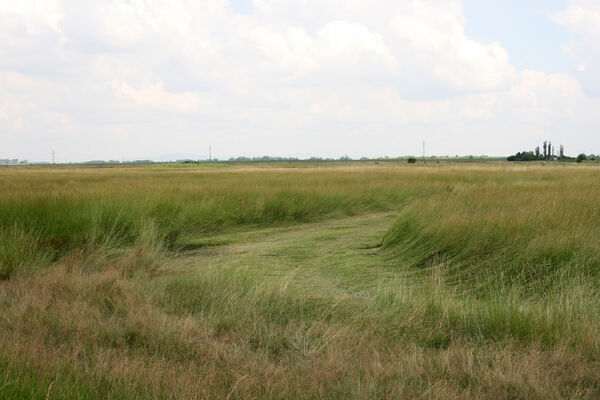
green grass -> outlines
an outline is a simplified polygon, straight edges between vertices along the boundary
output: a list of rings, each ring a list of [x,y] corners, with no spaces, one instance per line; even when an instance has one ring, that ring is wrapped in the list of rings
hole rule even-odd
[[[0,363],[0,398],[7,400],[34,399],[62,399],[66,400],[75,399],[132,399],[136,397],[127,391],[116,387],[115,383],[105,379],[95,381],[89,377],[83,377],[66,369],[62,371],[57,370],[54,377],[41,375],[36,369],[21,364],[17,361],[2,359]],[[146,397],[152,398],[151,394],[147,392]]]
[[[516,288],[525,293],[541,293],[579,281],[583,282],[600,278],[600,215],[600,189],[591,183],[594,178],[586,174],[571,175],[557,169],[553,175],[525,182],[516,179],[511,182],[484,182],[474,185],[449,186],[446,193],[439,193],[403,209],[397,222],[386,235],[384,243],[403,265],[410,265],[415,272],[432,266],[441,265],[447,277],[463,288],[484,295],[502,290],[514,292]]]
[[[51,398],[347,398],[592,399],[600,397],[600,297],[598,279],[599,232],[597,167],[582,165],[499,165],[390,165],[280,168],[172,169],[156,168],[93,170],[36,169],[2,171],[1,183],[12,190],[2,194],[3,266],[7,269],[0,287],[0,398],[44,398],[52,381]]]
[[[390,185],[393,175],[373,170],[338,170],[324,169],[318,173],[309,173],[304,169],[290,172],[277,170],[251,171],[226,171],[206,169],[175,171],[167,169],[146,167],[137,169],[46,169],[6,170],[0,171],[0,185],[3,189],[0,198],[0,242],[13,243],[15,234],[30,238],[26,248],[29,253],[25,259],[18,245],[0,246],[0,276],[7,279],[25,260],[28,265],[41,265],[57,260],[73,251],[88,249],[129,247],[147,243],[170,250],[177,250],[186,246],[189,239],[238,228],[307,222],[322,218],[395,208],[414,190],[399,183]]]

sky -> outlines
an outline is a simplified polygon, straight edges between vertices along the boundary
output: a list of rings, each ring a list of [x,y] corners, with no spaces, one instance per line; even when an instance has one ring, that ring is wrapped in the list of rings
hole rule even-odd
[[[222,159],[239,156],[338,157],[421,155],[423,140],[428,155],[507,155],[535,147],[545,140],[565,145],[566,154],[600,153],[600,2],[594,0],[89,0],[0,0],[0,157],[48,161],[55,150],[57,163],[102,159],[207,158],[209,145],[213,156]]]

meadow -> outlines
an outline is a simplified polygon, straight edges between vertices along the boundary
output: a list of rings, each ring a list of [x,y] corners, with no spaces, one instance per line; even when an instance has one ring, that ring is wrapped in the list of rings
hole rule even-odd
[[[378,163],[225,165],[218,167],[183,165],[98,168],[70,166],[0,168],[0,399],[116,399],[263,398],[600,399],[600,166],[596,164],[520,163],[489,162],[485,163]]]

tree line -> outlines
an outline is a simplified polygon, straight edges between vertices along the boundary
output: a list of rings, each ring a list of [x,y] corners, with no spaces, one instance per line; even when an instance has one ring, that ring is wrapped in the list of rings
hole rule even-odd
[[[553,161],[574,161],[581,162],[588,159],[595,160],[597,157],[593,155],[587,156],[583,153],[576,157],[570,157],[565,155],[564,145],[561,144],[557,150],[551,141],[544,141],[541,150],[539,145],[537,146],[534,151],[528,151],[518,152],[514,155],[507,157],[507,161],[540,161],[544,160]]]

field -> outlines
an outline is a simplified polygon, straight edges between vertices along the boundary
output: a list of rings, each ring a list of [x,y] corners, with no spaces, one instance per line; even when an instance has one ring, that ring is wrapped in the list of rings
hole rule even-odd
[[[596,164],[418,163],[380,163],[222,165],[218,166],[56,167],[17,167],[0,169],[0,399],[175,399],[322,398],[389,399],[600,399],[600,166]]]

